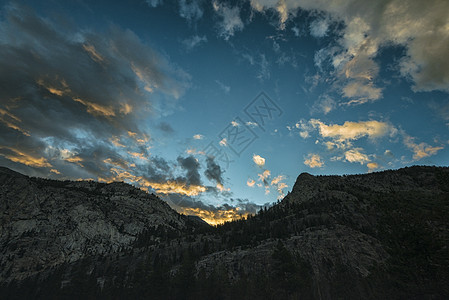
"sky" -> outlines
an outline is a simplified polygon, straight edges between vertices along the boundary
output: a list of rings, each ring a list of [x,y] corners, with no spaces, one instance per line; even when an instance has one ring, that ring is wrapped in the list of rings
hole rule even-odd
[[[293,186],[299,173],[306,172],[316,175],[337,174],[360,174],[417,165],[447,166],[449,159],[449,1],[445,0],[243,0],[235,1],[211,0],[58,1],[54,0],[24,1],[0,1],[0,165],[28,175],[55,179],[92,180],[103,182],[124,181],[158,195],[180,213],[200,216],[212,225],[250,214],[281,199]]]

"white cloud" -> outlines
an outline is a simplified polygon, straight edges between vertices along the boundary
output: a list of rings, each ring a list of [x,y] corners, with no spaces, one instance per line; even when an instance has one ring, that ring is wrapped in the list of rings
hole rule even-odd
[[[325,115],[332,111],[336,106],[336,101],[328,95],[324,94],[319,97],[312,107],[311,112],[315,112],[324,113]]]
[[[236,121],[234,119],[232,122],[231,120],[231,124],[233,127],[237,127],[241,125]]]
[[[219,80],[215,80],[215,81],[223,91],[227,94],[229,94],[229,93],[231,89],[231,87],[227,85],[226,85],[220,81]]]
[[[274,0],[250,0],[251,5],[255,11],[274,10],[279,14],[280,29],[285,28],[285,23],[290,15],[294,15],[300,9],[312,12],[324,12],[330,21],[341,22],[345,25],[342,30],[340,40],[335,44],[337,48],[326,53],[331,61],[343,87],[356,81],[358,85],[367,85],[371,90],[362,88],[356,89],[345,95],[353,95],[355,100],[364,96],[365,100],[377,100],[381,95],[371,79],[378,74],[369,67],[379,68],[374,60],[381,47],[392,45],[405,46],[406,54],[398,66],[402,75],[413,80],[415,91],[429,91],[436,90],[449,91],[449,60],[445,59],[449,45],[449,1],[443,0],[418,0],[405,2],[401,0],[371,1],[357,0],[306,0],[296,1]],[[347,69],[351,63],[359,70],[352,73],[358,78],[364,74],[371,74],[364,79],[355,79],[351,76],[347,78],[343,70]],[[366,98],[367,93],[372,98]],[[361,95],[355,93],[359,91]],[[355,104],[361,102],[351,102]]]
[[[163,4],[163,0],[146,0],[147,4],[151,7],[156,7]]]
[[[259,155],[254,154],[253,157],[254,164],[255,162],[259,167],[263,167],[265,164],[265,158],[264,158]]]
[[[193,1],[179,0],[179,10],[180,16],[188,20],[189,21],[196,21],[200,19],[203,15],[203,11],[199,4],[199,1]]]
[[[320,155],[311,153],[305,158],[304,163],[304,164],[310,167],[311,168],[321,167],[325,164],[324,163],[321,159]]]
[[[199,140],[203,139],[205,137],[203,135],[199,134],[195,134],[193,137],[194,139]]]
[[[310,25],[310,34],[315,37],[317,38],[321,38],[325,36],[326,36],[328,29],[329,25],[327,20],[325,19],[316,19],[318,20],[314,20]]]
[[[236,31],[240,31],[243,29],[244,25],[240,17],[240,8],[237,6],[233,7],[227,6],[229,5],[222,3],[217,2],[219,1],[213,1],[213,7],[215,11],[220,17],[222,19],[220,23],[218,23],[219,35],[226,40],[233,36]]]
[[[227,138],[223,138],[219,143],[219,145],[224,147],[228,146],[227,142]]]
[[[185,46],[187,50],[191,50],[196,47],[202,44],[207,42],[207,37],[205,36],[199,37],[201,36],[195,35],[193,36],[192,36],[183,40],[182,42],[184,46]]]

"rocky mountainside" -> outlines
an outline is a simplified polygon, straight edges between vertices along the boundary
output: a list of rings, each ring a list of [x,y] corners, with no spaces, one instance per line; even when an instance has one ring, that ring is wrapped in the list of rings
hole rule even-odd
[[[217,227],[207,226],[195,218],[179,215],[156,197],[122,183],[104,184],[89,182],[53,181],[26,177],[6,169],[0,169],[1,230],[0,234],[1,272],[0,298],[12,299],[31,298],[82,298],[229,299],[448,299],[449,293],[449,168],[417,166],[398,170],[359,175],[339,176],[313,176],[304,172],[298,177],[292,190],[282,201],[245,220],[234,221]]]
[[[0,281],[20,280],[37,273],[41,270],[76,261],[87,256],[119,252],[132,247],[138,235],[145,231],[152,230],[164,235],[168,232],[181,232],[187,228],[186,219],[174,211],[164,202],[157,197],[124,183],[105,184],[89,181],[58,181],[35,178],[30,178],[5,168],[0,168]]]

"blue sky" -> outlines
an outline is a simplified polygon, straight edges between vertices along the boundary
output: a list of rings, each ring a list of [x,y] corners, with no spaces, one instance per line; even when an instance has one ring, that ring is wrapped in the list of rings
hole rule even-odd
[[[447,165],[449,140],[449,1],[406,1],[390,0],[369,2],[360,0],[330,1],[286,0],[218,1],[159,0],[121,1],[80,1],[0,1],[0,164],[29,175],[61,179],[90,179],[107,182],[116,180],[125,181],[158,194],[177,210],[187,214],[196,214],[213,223],[254,212],[262,206],[276,201],[291,189],[298,175],[303,172],[314,174],[349,174],[373,172],[418,164]]]

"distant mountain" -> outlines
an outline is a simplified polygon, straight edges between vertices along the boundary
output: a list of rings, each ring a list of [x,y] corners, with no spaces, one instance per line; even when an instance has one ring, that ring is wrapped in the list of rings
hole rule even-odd
[[[93,182],[57,181],[27,177],[4,168],[0,169],[0,276],[0,299],[35,298],[184,299],[449,299],[449,168],[417,166],[398,170],[359,175],[337,176],[315,176],[305,173],[299,175],[291,192],[279,203],[245,220],[234,221],[217,227],[210,227],[197,217],[179,215],[158,198],[123,183],[104,184]]]

